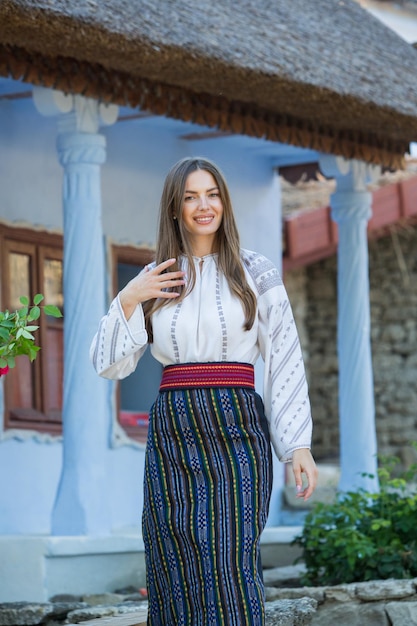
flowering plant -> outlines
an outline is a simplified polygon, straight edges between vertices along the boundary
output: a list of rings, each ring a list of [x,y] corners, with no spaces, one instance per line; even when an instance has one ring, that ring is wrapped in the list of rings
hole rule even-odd
[[[33,334],[39,327],[36,322],[40,317],[42,309],[46,315],[57,317],[62,317],[59,308],[53,305],[39,305],[44,299],[43,294],[36,294],[33,300],[32,306],[26,296],[20,297],[20,301],[23,306],[15,311],[9,312],[8,310],[0,311],[0,376],[5,375],[10,369],[15,367],[15,357],[22,355],[27,355],[32,362],[41,348],[35,344],[35,338]]]

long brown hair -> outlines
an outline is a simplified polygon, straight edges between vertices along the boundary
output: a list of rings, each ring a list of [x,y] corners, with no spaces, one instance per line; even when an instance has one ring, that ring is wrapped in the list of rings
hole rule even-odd
[[[218,188],[223,208],[223,217],[216,235],[216,252],[218,252],[218,265],[226,278],[230,289],[241,301],[245,316],[245,330],[249,330],[254,322],[256,311],[256,298],[246,279],[240,255],[240,239],[235,220],[229,191],[223,174],[213,162],[205,158],[197,157],[187,157],[177,162],[167,174],[160,202],[159,223],[156,250],[156,265],[170,258],[176,258],[177,262],[167,270],[177,272],[180,268],[178,261],[182,254],[188,259],[188,286],[173,288],[181,294],[174,302],[180,301],[195,287],[196,273],[189,237],[183,223],[182,216],[185,188],[188,175],[197,170],[204,170],[212,174]],[[151,315],[161,307],[170,304],[173,300],[160,298],[147,301],[143,305],[150,342],[152,340]]]

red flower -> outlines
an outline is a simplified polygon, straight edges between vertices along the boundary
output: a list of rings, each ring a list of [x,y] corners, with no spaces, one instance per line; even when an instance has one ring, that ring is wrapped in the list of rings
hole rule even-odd
[[[9,367],[7,364],[6,367],[2,368],[0,368],[0,377],[7,374],[9,371]]]

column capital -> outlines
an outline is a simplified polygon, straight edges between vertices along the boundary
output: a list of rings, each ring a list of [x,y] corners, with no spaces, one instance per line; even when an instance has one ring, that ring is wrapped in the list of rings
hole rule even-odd
[[[59,132],[97,133],[100,125],[111,125],[117,121],[119,106],[112,104],[99,103],[97,100],[79,95],[66,94],[62,91],[36,86],[33,89],[33,98],[35,106],[42,115],[49,116],[60,116],[59,121]]]
[[[365,162],[354,159],[349,160],[342,157],[325,154],[321,154],[319,161],[321,170],[325,176],[335,178],[337,182],[337,190],[363,191],[367,191],[367,187],[370,182],[375,182],[380,175],[381,171],[380,166],[373,165]]]
[[[58,135],[57,140],[57,148],[60,164],[64,167],[70,164],[101,164],[105,162],[106,156],[106,138],[100,134],[76,133],[66,132]]]
[[[342,157],[322,154],[319,161],[321,170],[325,175],[336,179],[337,186],[335,191],[331,196],[331,211],[332,219],[339,223],[351,221],[368,221],[372,215],[372,195],[368,190],[368,184],[377,180],[381,170],[379,166],[375,166],[355,159],[349,160]]]
[[[331,216],[334,221],[338,223],[353,221],[368,221],[372,215],[372,193],[367,191],[336,191],[331,197]]]

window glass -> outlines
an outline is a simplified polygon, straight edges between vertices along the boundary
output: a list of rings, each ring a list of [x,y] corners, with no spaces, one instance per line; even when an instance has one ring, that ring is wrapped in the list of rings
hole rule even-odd
[[[8,395],[11,407],[19,407],[25,409],[29,409],[34,405],[35,399],[35,387],[30,362],[27,358],[21,358],[16,359],[16,366],[9,373],[6,380],[8,384]],[[18,252],[10,252],[8,256],[8,262],[9,274],[8,279],[9,291],[9,300],[7,304],[7,308],[12,311],[21,307],[20,296],[30,297],[31,293],[31,286],[30,282],[31,270],[31,255]]]
[[[63,343],[63,318],[56,318],[49,316],[45,316],[44,321],[43,333],[44,339],[41,351],[42,364],[44,376],[43,383],[43,411],[47,420],[53,422],[60,422],[61,414],[63,390],[63,364],[64,360]],[[46,304],[58,306],[63,314],[63,262],[56,250],[45,247],[40,252],[43,270],[43,284],[42,288]]]
[[[22,306],[20,300],[20,296],[30,296],[31,287],[30,282],[30,256],[26,254],[11,252],[9,256],[9,294],[10,292],[9,306],[10,310],[15,310]]]
[[[44,288],[45,302],[49,305],[54,305],[58,307],[62,310],[63,306],[63,265],[61,260],[46,258],[44,261]]]

